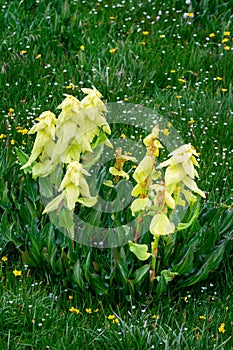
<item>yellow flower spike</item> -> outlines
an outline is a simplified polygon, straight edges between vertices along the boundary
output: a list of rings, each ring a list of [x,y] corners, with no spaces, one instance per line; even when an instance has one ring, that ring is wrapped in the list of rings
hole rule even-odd
[[[32,134],[37,133],[37,134],[33,147],[30,157],[28,161],[25,165],[21,167],[21,169],[25,169],[25,168],[30,166],[39,156],[39,155],[47,149],[50,153],[49,149],[51,149],[51,144],[53,144],[53,140],[55,140],[55,127],[57,120],[55,114],[49,111],[46,111],[41,114],[39,118],[38,117],[39,122],[31,128],[28,134]]]
[[[150,231],[152,234],[157,236],[170,234],[174,232],[175,228],[175,225],[169,221],[168,217],[165,214],[161,213],[160,214],[156,214],[152,219],[150,225]]]

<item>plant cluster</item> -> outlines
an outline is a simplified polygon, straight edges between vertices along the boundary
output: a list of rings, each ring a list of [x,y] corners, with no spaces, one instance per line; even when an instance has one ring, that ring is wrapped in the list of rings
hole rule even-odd
[[[45,245],[37,250],[38,260],[45,259],[57,273],[65,275],[66,280],[74,280],[83,291],[88,286],[101,293],[107,293],[112,286],[114,278],[120,272],[124,286],[132,294],[140,288],[144,280],[144,287],[147,292],[153,290],[155,282],[158,295],[166,291],[168,282],[172,281],[177,275],[185,277],[178,281],[184,285],[191,285],[207,277],[210,271],[217,268],[230,244],[230,234],[218,245],[220,234],[207,239],[204,230],[197,221],[199,215],[200,205],[196,195],[205,196],[204,192],[198,188],[195,179],[199,176],[196,169],[199,165],[196,158],[198,154],[190,144],[184,145],[170,153],[170,158],[157,165],[156,161],[163,146],[159,140],[159,126],[155,125],[151,133],[143,141],[146,147],[146,154],[134,171],[132,177],[136,181],[131,195],[137,198],[131,204],[132,215],[137,217],[137,228],[135,234],[135,242],[129,241],[129,247],[114,248],[111,256],[113,269],[109,284],[106,280],[109,268],[103,258],[109,258],[109,250],[105,253],[101,252],[101,257],[91,248],[84,248],[75,242],[73,215],[83,206],[92,207],[98,202],[98,194],[91,196],[88,184],[84,176],[89,175],[82,160],[88,158],[87,154],[91,154],[97,145],[101,145],[98,151],[97,160],[103,151],[103,145],[112,146],[106,135],[112,133],[103,113],[107,110],[100,98],[101,94],[95,88],[82,90],[88,95],[80,102],[72,96],[67,96],[59,107],[62,111],[57,119],[54,114],[49,111],[42,113],[38,122],[29,133],[38,132],[29,158],[22,151],[18,150],[19,159],[23,165],[21,169],[32,172],[33,177],[48,177],[52,188],[43,189],[43,195],[55,188],[55,197],[46,206],[43,213],[57,212],[59,225],[67,229],[70,237],[62,238],[60,253],[54,234],[54,229],[50,223],[43,228],[41,235],[45,240],[49,234],[50,250]],[[104,182],[111,187],[116,186],[121,177],[129,179],[129,174],[123,170],[126,161],[137,161],[134,157],[122,153],[122,149],[117,149],[114,166],[109,168],[114,180]],[[139,260],[148,262],[141,266],[129,252],[134,253]],[[147,224],[147,235],[141,235],[141,228]],[[33,246],[24,255],[24,259],[32,254]],[[93,224],[93,218],[90,212],[87,220]],[[82,248],[87,252],[82,263]],[[179,222],[180,213],[183,213],[183,222]],[[91,165],[95,164],[95,159],[91,159]],[[86,167],[90,167],[90,162],[86,162]],[[53,264],[50,256],[53,253]],[[161,172],[166,167],[165,174]],[[207,244],[202,247],[204,241]]]

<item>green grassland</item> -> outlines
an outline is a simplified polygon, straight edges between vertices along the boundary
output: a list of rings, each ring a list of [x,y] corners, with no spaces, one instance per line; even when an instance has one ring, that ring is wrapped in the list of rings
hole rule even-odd
[[[153,110],[171,122],[186,143],[191,143],[200,155],[200,164],[198,186],[209,195],[203,206],[226,212],[232,210],[232,115],[233,42],[232,11],[230,1],[193,0],[190,6],[185,0],[151,1],[104,1],[59,0],[55,1],[24,0],[0,1],[0,94],[1,98],[0,117],[0,208],[1,221],[0,256],[0,348],[20,350],[27,349],[189,349],[232,349],[232,273],[231,252],[207,280],[187,289],[169,290],[167,294],[159,298],[148,294],[132,298],[128,295],[117,300],[110,296],[96,296],[62,284],[60,277],[36,267],[27,266],[22,260],[19,250],[27,233],[25,227],[30,226],[30,216],[37,223],[37,214],[42,212],[39,196],[33,184],[26,182],[16,155],[16,148],[30,154],[34,138],[27,133],[42,112],[48,110],[57,113],[57,108],[66,93],[82,98],[81,88],[94,86],[102,93],[104,102],[119,102],[140,104]],[[18,211],[29,217],[22,225],[14,217]],[[14,269],[21,272],[18,277],[13,274]],[[134,135],[123,131],[129,139]],[[40,229],[46,219],[40,219]],[[6,225],[8,234],[3,232]]]

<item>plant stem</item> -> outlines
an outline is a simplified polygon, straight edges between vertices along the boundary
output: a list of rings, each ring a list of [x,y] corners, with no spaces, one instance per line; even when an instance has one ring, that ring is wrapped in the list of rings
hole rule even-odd
[[[158,236],[154,236],[154,241],[152,241],[151,246],[151,255],[152,253],[151,264],[150,281],[153,285],[154,279],[155,281],[156,264],[156,260],[158,252],[158,247],[159,237],[161,236],[156,235]]]

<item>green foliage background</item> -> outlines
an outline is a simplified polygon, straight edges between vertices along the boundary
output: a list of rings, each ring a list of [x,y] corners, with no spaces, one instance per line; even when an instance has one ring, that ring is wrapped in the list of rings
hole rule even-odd
[[[142,283],[148,276],[148,265],[140,266],[125,248],[115,252],[118,262],[117,269],[114,265],[112,251],[97,251],[77,245],[73,251],[72,243],[49,224],[48,218],[40,216],[43,209],[37,185],[28,174],[24,175],[20,170],[15,151],[15,146],[29,154],[33,143],[33,138],[18,132],[24,128],[29,129],[40,113],[48,109],[54,111],[64,93],[71,93],[80,98],[80,87],[95,85],[102,93],[105,101],[113,102],[122,100],[142,104],[169,118],[185,142],[191,142],[200,153],[201,163],[199,186],[210,194],[200,214],[200,224],[195,223],[189,231],[176,237],[178,246],[184,247],[179,256],[171,241],[169,254],[161,248],[161,254],[168,254],[167,262],[171,269],[175,266],[184,274],[179,283],[183,285],[189,285],[208,277],[210,271],[217,268],[222,259],[230,253],[232,236],[232,211],[231,207],[232,195],[232,145],[232,41],[230,35],[223,33],[230,31],[231,2],[219,1],[214,5],[207,1],[193,2],[192,9],[183,1],[155,2],[121,1],[102,1],[96,2],[74,1],[7,1],[1,5],[0,19],[1,33],[1,85],[1,158],[0,162],[1,200],[1,238],[3,248],[15,247],[22,253],[23,261],[34,266],[46,266],[63,279],[64,284],[72,281],[83,290],[90,284],[97,293],[109,293],[116,281],[120,281],[117,289],[132,293],[136,283],[140,292]],[[122,130],[129,138],[132,131]],[[194,13],[194,17],[185,16],[184,13]],[[164,291],[162,280],[160,293]]]

